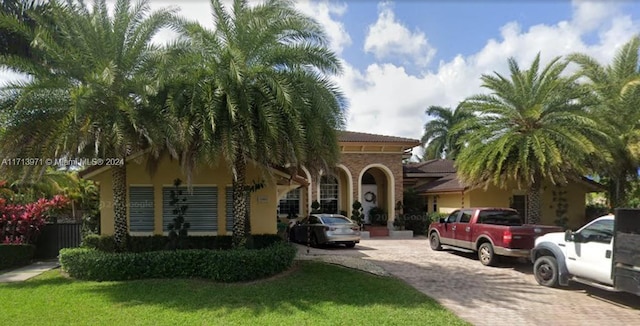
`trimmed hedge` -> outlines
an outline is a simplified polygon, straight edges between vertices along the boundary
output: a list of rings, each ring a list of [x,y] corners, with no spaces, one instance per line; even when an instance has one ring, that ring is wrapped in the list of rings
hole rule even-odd
[[[170,251],[156,251],[136,253],[111,253],[85,248],[68,248],[60,250],[60,262],[63,271],[67,272],[70,276],[78,279],[100,281],[115,281],[154,278],[201,278],[224,282],[236,282],[254,280],[277,274],[287,269],[291,266],[298,249],[286,242],[280,242],[262,249],[243,249],[221,250],[194,249]]]
[[[14,267],[18,267],[23,266],[29,264],[34,255],[35,251],[35,246],[26,244],[0,244],[0,270]]]
[[[167,236],[157,235],[152,236],[129,236],[126,241],[125,247],[125,251],[136,253],[153,251],[166,250],[169,241]],[[189,249],[209,249],[213,250],[220,249],[231,249],[232,245],[232,236],[188,236]],[[106,252],[116,252],[116,247],[113,236],[101,235],[89,235],[83,239],[82,247],[100,250]],[[248,243],[248,247],[252,249],[259,249],[268,247],[275,243],[284,241],[281,236],[273,234],[263,234],[261,235],[252,235]]]

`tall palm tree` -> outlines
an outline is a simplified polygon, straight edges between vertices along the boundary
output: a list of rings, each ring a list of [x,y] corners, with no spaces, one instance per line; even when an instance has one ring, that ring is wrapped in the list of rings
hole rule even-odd
[[[454,110],[448,108],[437,106],[431,106],[426,110],[426,114],[434,119],[426,123],[424,127],[424,133],[422,137],[422,144],[425,150],[423,159],[432,159],[443,158],[455,160],[463,145],[460,141],[463,135],[469,132],[469,129],[456,128],[462,122],[473,118],[473,114],[465,110],[459,106]]]
[[[505,77],[497,73],[482,76],[483,86],[492,93],[473,96],[464,101],[463,106],[477,113],[476,123],[479,129],[465,138],[469,145],[461,151],[456,163],[459,174],[465,183],[504,186],[514,181],[527,189],[527,218],[530,223],[538,223],[540,218],[540,191],[543,181],[547,180],[555,184],[562,184],[570,177],[583,175],[587,169],[584,159],[596,150],[597,140],[605,138],[596,123],[588,117],[586,110],[585,90],[576,83],[575,77],[567,78],[560,76],[568,64],[555,58],[541,70],[539,53],[528,70],[521,70],[514,58],[509,58],[510,78]]]
[[[608,65],[602,65],[595,59],[583,54],[571,54],[568,59],[578,64],[580,68],[576,75],[587,79],[589,88],[596,99],[597,103],[591,111],[611,137],[611,143],[601,149],[610,151],[609,159],[600,161],[600,172],[609,179],[611,204],[616,208],[625,205],[625,196],[629,189],[629,180],[637,179],[640,156],[638,149],[640,144],[640,44],[640,36],[633,36],[616,54],[612,62]]]
[[[178,96],[169,96],[173,100],[186,101],[189,105],[169,105],[173,112],[188,118],[182,129],[176,130],[186,141],[181,149],[181,156],[192,163],[205,161],[214,164],[220,159],[230,166],[233,176],[233,245],[238,247],[246,244],[246,194],[249,189],[246,180],[247,161],[251,160],[268,167],[274,165],[296,167],[303,165],[312,170],[319,170],[335,163],[339,155],[336,130],[344,126],[343,109],[345,105],[343,96],[331,78],[341,71],[341,65],[334,52],[328,49],[328,37],[317,22],[295,10],[291,1],[272,0],[253,6],[248,5],[247,1],[237,0],[226,9],[219,0],[211,0],[215,29],[208,30],[197,24],[183,21],[179,30],[184,38],[175,44],[180,54],[174,64],[183,76],[189,76],[190,88]]]
[[[33,14],[38,27],[33,31],[21,21],[6,15],[0,17],[0,25],[25,36],[42,57],[40,65],[15,55],[0,56],[0,66],[7,67],[32,76],[28,81],[17,81],[3,88],[0,95],[0,110],[8,116],[0,150],[7,157],[73,158],[79,155],[93,155],[104,158],[119,158],[122,162],[131,153],[145,149],[155,154],[165,146],[161,111],[149,105],[148,99],[161,86],[161,82],[155,75],[154,70],[162,61],[161,49],[151,43],[152,37],[173,19],[172,11],[162,10],[150,14],[149,3],[142,1],[132,6],[129,0],[117,0],[112,17],[108,14],[106,0],[95,0],[90,9],[81,1],[70,0],[65,3],[51,2],[48,18]],[[121,244],[127,232],[126,205],[126,168],[123,164],[112,168],[114,199],[114,241]],[[40,174],[43,166],[20,166],[23,175]],[[52,19],[55,24],[46,24],[46,19]]]
[[[32,0],[2,0],[0,3],[0,10],[4,15],[11,16],[23,22],[27,28],[36,29],[36,22],[33,18],[34,14],[42,16],[47,14],[48,10],[48,3],[44,1]],[[0,54],[9,54],[16,55],[23,58],[29,58],[36,59],[37,55],[33,53],[33,49],[29,44],[30,40],[20,33],[6,28],[0,27]]]

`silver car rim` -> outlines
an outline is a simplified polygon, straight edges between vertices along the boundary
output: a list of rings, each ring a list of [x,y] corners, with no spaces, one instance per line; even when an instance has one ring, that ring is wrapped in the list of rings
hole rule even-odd
[[[481,259],[483,262],[487,262],[490,260],[491,256],[491,255],[488,248],[486,247],[482,247],[480,250],[480,255]]]
[[[537,270],[539,278],[543,281],[548,281],[552,279],[554,275],[554,273],[553,269],[550,265],[545,263],[540,265]]]

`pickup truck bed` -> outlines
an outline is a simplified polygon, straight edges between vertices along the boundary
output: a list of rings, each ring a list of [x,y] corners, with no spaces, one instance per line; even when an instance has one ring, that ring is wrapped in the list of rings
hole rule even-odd
[[[528,257],[537,237],[550,232],[562,231],[561,227],[523,224],[517,211],[507,208],[466,208],[455,211],[438,223],[431,223],[429,230],[430,246],[435,250],[440,250],[442,245],[478,252],[479,261],[485,265],[493,265],[496,261],[496,256]]]

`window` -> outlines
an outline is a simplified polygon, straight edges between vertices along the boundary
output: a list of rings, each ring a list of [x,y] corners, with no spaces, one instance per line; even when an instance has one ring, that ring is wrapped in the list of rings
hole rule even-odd
[[[512,200],[510,208],[512,208],[518,211],[519,215],[524,218],[525,216],[526,218],[526,195],[514,195],[513,197],[512,195]]]
[[[351,221],[346,218],[338,216],[326,216],[321,218],[321,219],[324,223],[322,224],[331,224],[329,225],[336,224],[348,224],[352,223]]]
[[[456,210],[447,217],[446,222],[447,223],[453,223],[457,222],[458,216],[460,215],[460,211],[458,210]]]
[[[471,219],[473,211],[471,210],[463,210],[461,216],[459,223],[469,223]]]
[[[321,209],[323,213],[336,214],[338,213],[338,182],[335,176],[322,176],[320,184],[320,201]]]
[[[154,230],[154,191],[152,186],[133,186],[129,188],[129,228],[130,232],[141,232],[152,233]]]
[[[232,187],[229,186],[225,188],[225,192],[226,222],[226,231],[232,232],[233,228],[233,194]],[[250,216],[251,209],[250,208],[251,204],[250,197],[250,193],[246,193],[246,200],[247,216]]]
[[[301,213],[300,208],[300,196],[301,192],[300,188],[298,188],[288,192],[279,202],[279,215],[298,215]]]
[[[593,223],[589,225],[583,229],[579,232],[582,237],[587,241],[599,242],[604,243],[610,243],[613,237],[614,221],[612,220],[601,220]]]
[[[207,186],[193,186],[193,192],[190,194],[185,186],[179,188],[187,199],[186,203],[188,208],[185,214],[185,221],[191,224],[188,232],[214,232],[218,230],[218,217],[217,213],[218,203],[218,192],[217,187]],[[163,188],[163,229],[168,232],[168,225],[172,222],[175,217],[173,213],[174,207],[170,205],[170,193],[175,187],[171,186]]]
[[[484,224],[505,225],[514,226],[518,226],[522,225],[522,220],[518,213],[508,210],[481,210],[479,214],[479,223]]]
[[[438,196],[436,195],[434,195],[433,198],[433,212],[438,212],[437,203]]]

